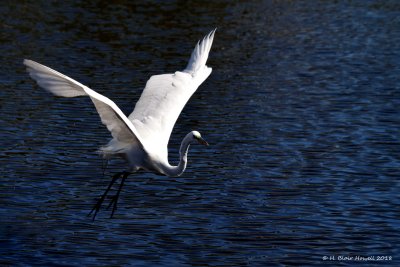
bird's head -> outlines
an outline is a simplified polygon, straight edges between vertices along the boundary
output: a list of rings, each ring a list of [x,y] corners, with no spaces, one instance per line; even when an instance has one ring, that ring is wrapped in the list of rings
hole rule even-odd
[[[195,140],[199,143],[203,145],[204,145],[208,146],[209,144],[202,138],[200,133],[197,131],[192,131],[191,134],[192,132],[192,136],[193,140]]]

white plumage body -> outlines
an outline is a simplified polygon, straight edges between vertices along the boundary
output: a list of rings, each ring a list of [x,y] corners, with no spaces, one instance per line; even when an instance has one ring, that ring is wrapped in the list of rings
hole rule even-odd
[[[196,46],[185,70],[176,72],[172,74],[164,74],[152,76],[148,81],[143,92],[132,113],[127,118],[113,101],[82,84],[50,68],[30,60],[23,60],[31,76],[39,86],[58,96],[66,97],[89,96],[92,100],[101,118],[102,123],[107,126],[113,138],[108,144],[100,149],[106,158],[118,155],[126,159],[128,163],[128,171],[132,172],[140,169],[144,169],[171,176],[179,175],[185,170],[189,145],[194,141],[206,144],[198,132],[194,131],[186,135],[182,142],[180,152],[180,162],[178,166],[171,166],[168,162],[168,151],[167,147],[171,132],[178,117],[188,100],[210,74],[212,70],[206,66],[206,63],[213,40],[215,30],[210,33],[200,42]]]

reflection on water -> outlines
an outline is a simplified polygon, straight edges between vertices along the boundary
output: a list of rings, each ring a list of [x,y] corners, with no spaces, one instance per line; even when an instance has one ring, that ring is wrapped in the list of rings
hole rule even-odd
[[[62,2],[7,3],[0,8],[3,19],[0,41],[3,58],[0,95],[1,125],[0,163],[2,182],[0,186],[1,263],[7,265],[95,265],[174,266],[197,265],[223,266],[281,264],[322,265],[324,255],[364,256],[383,255],[394,257],[390,263],[398,262],[399,219],[397,215],[400,159],[399,119],[400,35],[400,10],[395,1],[353,2],[262,1],[241,3],[226,2],[210,3],[176,1],[161,5],[156,3],[134,4],[121,2],[68,5]],[[208,64],[215,70],[188,103],[173,132],[170,144],[170,161],[177,161],[180,139],[191,129],[200,130],[211,144],[209,148],[192,146],[189,156],[189,168],[181,178],[169,178],[143,172],[130,176],[124,188],[115,220],[107,220],[108,212],[103,210],[93,223],[86,215],[107,184],[111,175],[125,166],[120,162],[113,162],[103,178],[100,159],[94,151],[111,138],[88,98],[65,99],[54,97],[35,86],[22,67],[22,58],[29,58],[55,68],[113,99],[127,115],[131,111],[150,75],[179,70],[185,67],[195,41],[215,27],[219,27]],[[351,260],[340,263],[351,265]]]

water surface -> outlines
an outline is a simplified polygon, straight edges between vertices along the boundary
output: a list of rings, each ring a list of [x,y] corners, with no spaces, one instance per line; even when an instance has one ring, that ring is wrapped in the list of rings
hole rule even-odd
[[[336,256],[331,265],[355,265],[354,261],[339,261],[338,256],[389,256],[393,260],[384,262],[368,261],[370,265],[399,265],[400,118],[400,7],[396,1],[269,1],[205,3],[192,1],[149,2],[133,4],[122,1],[111,4],[100,1],[90,4],[79,2],[73,5],[56,1],[10,2],[0,6],[1,28],[0,46],[2,53],[0,103],[1,118],[0,171],[0,261],[1,265],[72,266],[220,266],[323,265],[323,256]],[[123,190],[115,218],[108,219],[110,211],[101,210],[94,222],[86,216],[114,173],[123,170],[124,163],[113,161],[103,177],[101,160],[95,150],[110,139],[89,98],[68,99],[55,97],[37,87],[27,74],[22,64],[23,58],[33,59],[70,76],[114,100],[127,115],[131,112],[148,78],[155,74],[175,72],[184,68],[196,41],[218,26],[208,64],[214,71],[187,104],[175,127],[170,142],[170,161],[177,162],[180,140],[192,129],[199,130],[212,146],[207,147],[191,146],[188,169],[181,177],[172,178],[141,172],[130,176]]]

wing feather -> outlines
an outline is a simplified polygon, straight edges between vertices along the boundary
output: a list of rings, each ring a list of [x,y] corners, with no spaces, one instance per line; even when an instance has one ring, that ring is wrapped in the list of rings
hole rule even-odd
[[[88,95],[94,104],[100,116],[102,122],[111,133],[114,138],[123,143],[138,143],[143,146],[142,139],[134,126],[113,101],[65,75],[34,61],[25,59],[23,63],[27,66],[27,69],[31,77],[37,82],[39,86],[52,93],[58,96],[67,97],[72,97]]]
[[[165,74],[152,76],[148,81],[144,90],[132,113],[128,117],[136,127],[147,143],[166,151],[171,132],[178,117],[189,99],[197,89],[201,83],[205,81],[210,74],[212,69],[206,66],[206,63],[213,40],[215,30],[214,30],[204,37],[202,41],[197,43],[185,70],[176,72],[173,74]]]
[[[199,41],[196,46],[191,55],[191,57],[185,70],[183,71],[189,73],[193,76],[197,74],[201,71],[201,68],[205,67],[206,62],[208,58],[209,52],[211,48],[213,41],[214,36],[216,29],[215,29],[205,36],[201,42]]]

